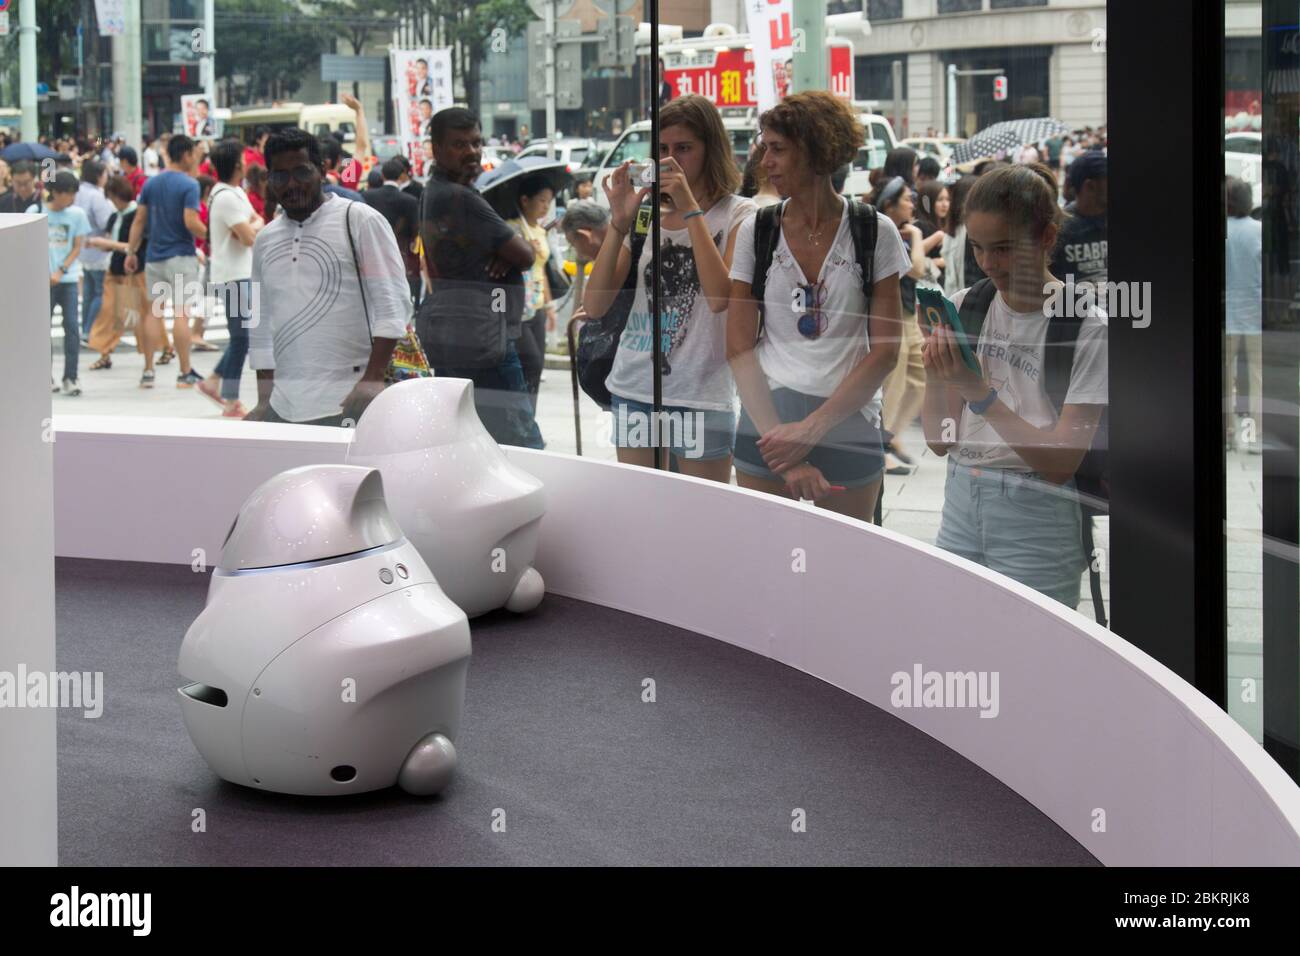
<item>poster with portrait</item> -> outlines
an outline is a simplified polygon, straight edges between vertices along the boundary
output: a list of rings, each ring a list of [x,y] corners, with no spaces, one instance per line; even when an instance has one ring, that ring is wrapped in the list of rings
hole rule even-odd
[[[753,49],[757,106],[760,114],[774,106],[790,92],[792,77],[792,58],[794,47],[792,0],[746,0],[747,23]]]
[[[428,172],[428,156],[424,145],[428,138],[428,124],[434,113],[454,104],[450,48],[391,51],[392,66],[394,114],[404,153],[412,163],[412,175],[423,178]]]
[[[194,139],[213,139],[219,135],[218,124],[212,115],[213,109],[206,95],[200,94],[181,95],[181,109],[182,133]]]

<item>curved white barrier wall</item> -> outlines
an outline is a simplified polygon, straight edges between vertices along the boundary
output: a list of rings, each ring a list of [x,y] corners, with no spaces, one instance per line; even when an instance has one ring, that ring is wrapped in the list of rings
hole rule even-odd
[[[546,482],[549,503],[537,563],[551,591],[642,615],[723,640],[803,670],[899,716],[981,766],[1037,806],[1102,861],[1111,865],[1300,865],[1300,790],[1237,724],[1171,671],[1097,625],[1004,578],[915,541],[805,506],[694,479],[567,456],[509,448],[511,459]],[[57,554],[191,564],[195,547],[215,555],[233,514],[251,489],[278,470],[302,464],[343,461],[349,434],[329,429],[244,423],[61,417],[56,445]],[[977,707],[892,707],[893,674],[911,674],[924,671],[997,674],[996,717],[984,718]],[[124,490],[116,511],[72,493],[80,476],[92,473]],[[205,508],[197,514],[174,491],[181,472],[203,482]]]
[[[50,354],[48,282],[29,279],[48,275],[48,237],[46,216],[0,215],[0,289],[3,293],[4,336],[0,354],[0,389],[5,413],[0,418],[0,599],[0,680],[18,680],[20,672],[49,674],[55,667],[55,646],[52,473],[53,459],[49,436],[51,397],[46,377]],[[35,709],[4,706],[0,708],[0,865],[55,865],[57,861],[56,710],[46,707]]]

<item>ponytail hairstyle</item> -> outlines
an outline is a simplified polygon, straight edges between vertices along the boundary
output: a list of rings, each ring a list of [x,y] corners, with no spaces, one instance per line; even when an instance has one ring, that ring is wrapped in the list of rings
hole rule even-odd
[[[966,199],[971,189],[977,181],[977,177],[968,175],[962,177],[949,186],[950,204],[945,230],[950,236],[955,236],[963,221],[963,212]]]
[[[950,188],[938,180],[930,180],[917,189],[918,195],[916,214],[917,219],[925,222],[936,230],[946,230],[947,219],[941,221],[937,215],[936,208],[940,194]],[[952,205],[951,200],[951,191],[949,190],[950,204],[948,218],[951,218]]]
[[[1013,233],[1026,233],[1036,240],[1041,238],[1049,226],[1060,226],[1064,216],[1058,204],[1058,191],[1055,174],[1044,163],[998,167],[979,176],[965,199],[962,212],[963,218],[974,212],[997,213],[1009,222]]]

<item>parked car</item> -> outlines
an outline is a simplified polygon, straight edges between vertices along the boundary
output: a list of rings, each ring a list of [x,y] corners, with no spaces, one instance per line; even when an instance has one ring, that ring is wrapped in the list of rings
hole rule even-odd
[[[568,170],[571,174],[586,164],[587,157],[598,149],[595,140],[584,138],[563,138],[555,141],[554,155],[557,160],[565,163]],[[550,143],[544,139],[531,141],[518,155],[518,159],[533,156],[547,157]]]
[[[907,146],[915,150],[922,157],[927,155],[932,156],[939,162],[941,167],[950,166],[952,149],[959,144],[965,142],[965,139],[956,137],[911,137],[902,141],[901,145]]]
[[[613,170],[627,160],[644,161],[650,158],[651,136],[651,125],[649,120],[631,124],[606,154],[592,177],[594,184],[594,198],[604,206],[607,202],[602,185]],[[755,119],[747,116],[724,116],[722,121],[732,145],[733,158],[742,170],[747,160],[751,143],[757,134]]]
[[[850,172],[842,191],[844,195],[855,196],[865,195],[871,191],[870,172],[883,166],[888,152],[899,144],[890,121],[882,115],[865,113],[858,116],[866,131],[866,141],[852,161]]]
[[[392,134],[372,134],[371,139],[372,148],[380,163],[402,153],[402,145],[399,137]]]
[[[1253,196],[1253,205],[1256,210],[1262,205],[1262,134],[1258,132],[1240,131],[1225,134],[1224,145],[1224,171],[1226,175],[1241,179],[1251,185]]]

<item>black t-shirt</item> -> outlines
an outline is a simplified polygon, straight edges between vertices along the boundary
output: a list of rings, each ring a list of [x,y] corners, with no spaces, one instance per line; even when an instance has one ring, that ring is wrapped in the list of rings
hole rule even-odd
[[[475,189],[452,182],[436,170],[428,181],[421,198],[421,234],[435,289],[438,279],[500,283],[488,278],[487,269],[497,250],[516,234]],[[523,286],[523,273],[512,273],[505,281]]]
[[[12,189],[0,196],[0,213],[6,213],[21,214],[26,213],[27,209],[33,205],[37,205],[43,212],[43,202],[39,189],[29,198],[24,200],[19,197],[14,189]]]
[[[420,233],[430,276],[430,293],[421,305],[420,314],[426,322],[439,315],[457,317],[456,323],[484,321],[489,327],[495,314],[504,319],[508,338],[518,338],[522,331],[524,292],[523,271],[510,270],[500,279],[490,278],[487,270],[497,251],[517,234],[475,189],[452,182],[435,168],[424,189],[420,203]]]
[[[1072,274],[1075,282],[1105,283],[1108,277],[1107,230],[1107,216],[1088,217],[1080,215],[1076,211],[1068,216],[1061,230],[1053,256],[1050,270],[1056,278],[1063,280]]]

